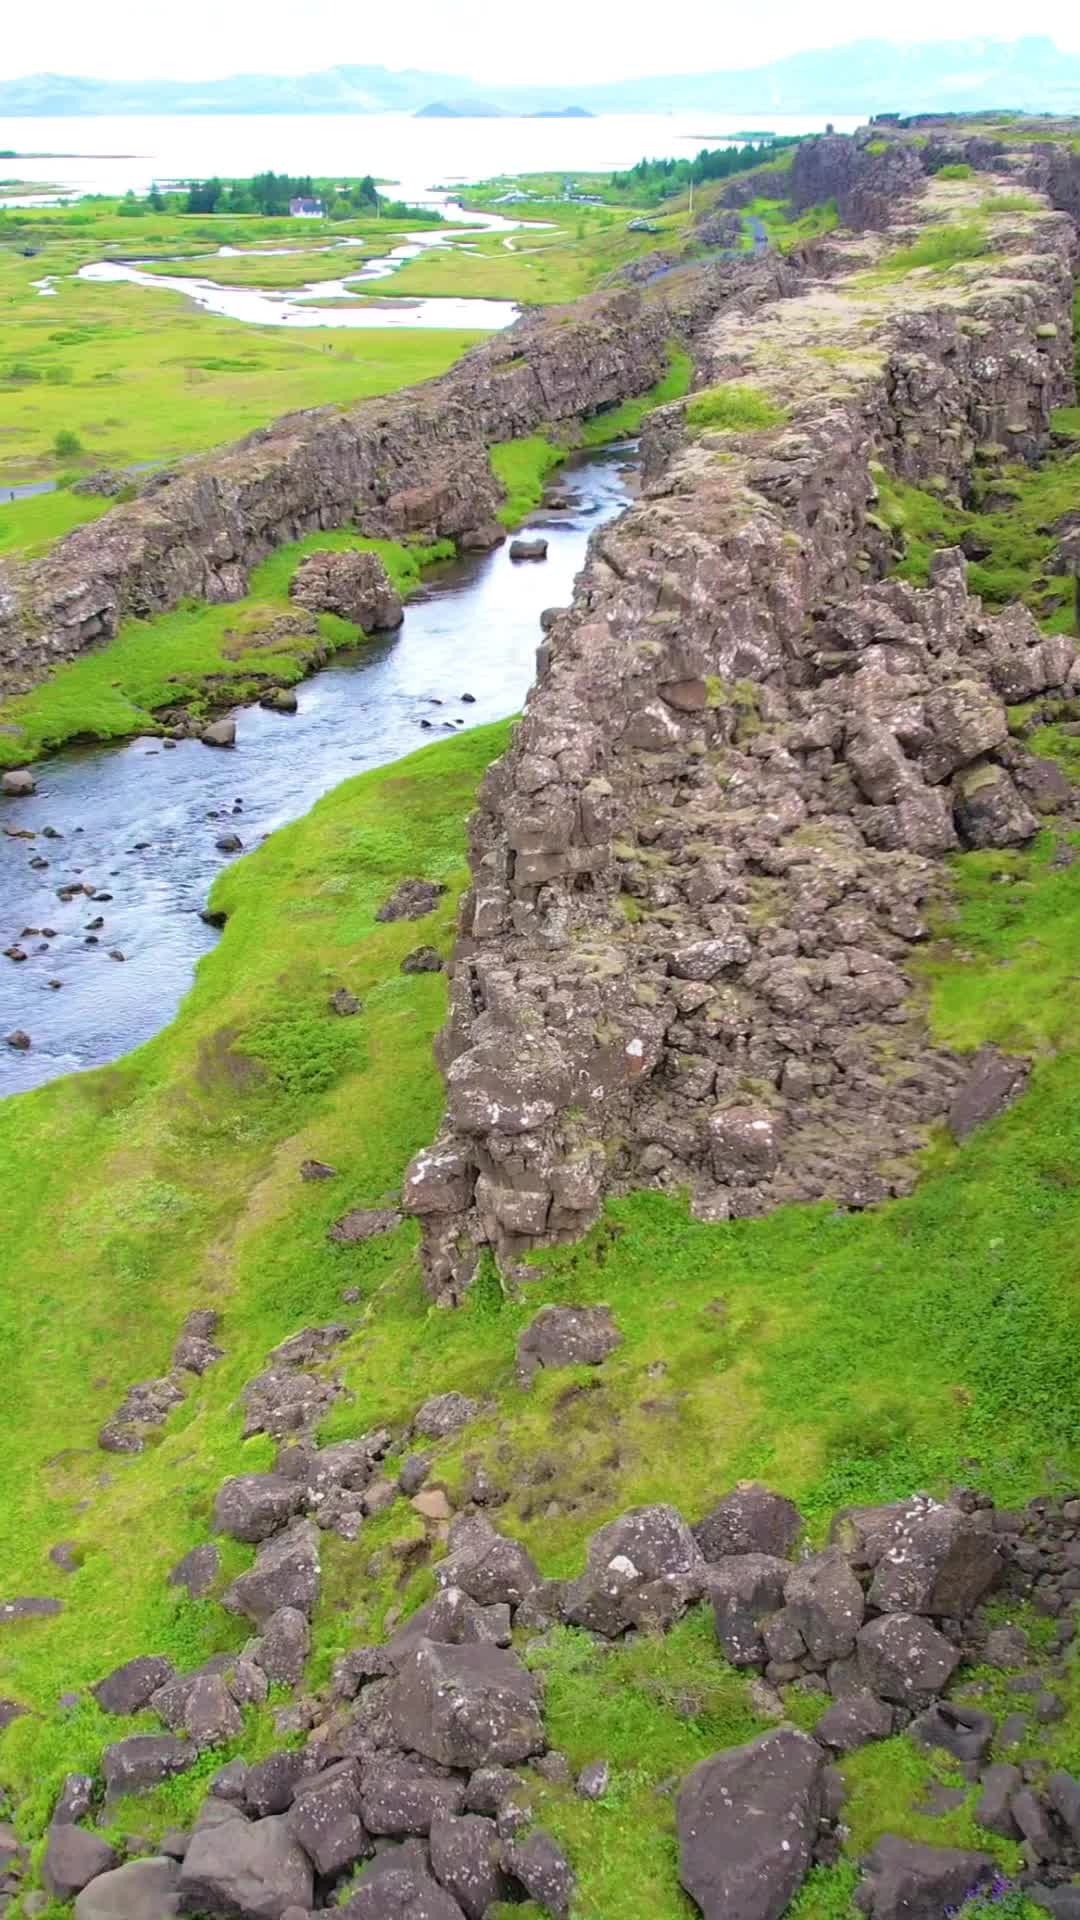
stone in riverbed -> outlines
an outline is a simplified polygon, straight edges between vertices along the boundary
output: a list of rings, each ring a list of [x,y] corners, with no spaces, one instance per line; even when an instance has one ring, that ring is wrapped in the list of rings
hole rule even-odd
[[[548,550],[548,541],[541,536],[517,537],[511,541],[509,551],[511,560],[542,560],[546,558]]]
[[[29,1051],[32,1045],[31,1038],[24,1030],[16,1029],[6,1035],[5,1039],[7,1046],[13,1050],[24,1052]]]
[[[235,746],[236,738],[236,723],[232,717],[225,717],[209,724],[201,733],[199,737],[202,743],[208,746],[218,748],[231,748]]]
[[[36,780],[29,769],[10,769],[5,771],[0,779],[0,790],[5,795],[11,797],[25,797],[33,794],[36,789]]]

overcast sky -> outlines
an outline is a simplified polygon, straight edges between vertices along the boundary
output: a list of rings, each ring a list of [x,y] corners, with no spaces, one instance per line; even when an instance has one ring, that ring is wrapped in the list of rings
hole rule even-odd
[[[913,40],[1046,33],[1070,50],[1080,50],[1080,10],[1073,0],[1038,0],[1032,9],[1018,9],[1011,0],[909,0],[901,13],[869,13],[862,0],[829,0],[814,9],[791,0],[761,0],[756,6],[718,6],[715,0],[687,0],[667,10],[650,0],[553,0],[526,15],[498,0],[412,0],[406,5],[358,5],[352,0],[186,0],[179,8],[128,0],[58,0],[40,8],[6,0],[0,44],[0,75],[7,77],[41,71],[109,77],[213,77],[235,72],[303,72],[340,64],[376,64],[469,74],[484,80],[567,83],[626,78],[656,72],[705,71],[755,65],[807,47],[824,47],[880,33]]]

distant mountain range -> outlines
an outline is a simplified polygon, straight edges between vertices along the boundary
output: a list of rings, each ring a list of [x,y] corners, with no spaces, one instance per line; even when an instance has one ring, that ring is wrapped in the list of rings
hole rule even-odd
[[[42,74],[0,82],[0,117],[151,114],[420,113],[442,117],[591,113],[856,114],[1004,108],[1065,113],[1080,109],[1080,56],[1061,52],[1047,36],[1026,36],[1011,42],[988,38],[904,45],[880,39],[797,53],[753,69],[658,76],[576,87],[570,100],[564,86],[481,85],[467,77],[375,66],[340,66],[301,76],[243,74],[203,82],[163,80],[125,82]]]

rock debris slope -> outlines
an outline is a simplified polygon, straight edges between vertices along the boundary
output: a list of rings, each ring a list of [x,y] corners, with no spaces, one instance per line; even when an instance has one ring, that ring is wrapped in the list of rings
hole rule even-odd
[[[459,1299],[484,1245],[506,1260],[542,1242],[575,1237],[596,1217],[604,1192],[627,1185],[689,1186],[703,1218],[745,1216],[825,1194],[856,1207],[908,1189],[912,1154],[955,1099],[963,1068],[929,1044],[910,965],[947,879],[941,858],[957,847],[1009,847],[1031,839],[1041,810],[1063,803],[1041,764],[1008,739],[1006,704],[1077,684],[1073,642],[1044,636],[1020,606],[991,617],[968,595],[962,555],[938,554],[927,590],[875,578],[885,564],[875,520],[875,465],[963,490],[976,460],[1033,459],[1047,446],[1050,411],[1072,397],[1071,310],[1076,241],[1071,219],[1047,210],[995,222],[986,257],[941,274],[890,272],[889,249],[955,211],[953,188],[932,185],[889,236],[834,241],[831,277],[756,310],[721,312],[696,344],[700,376],[719,385],[653,417],[642,502],[595,539],[572,606],[554,618],[540,652],[539,677],[508,755],[488,773],[471,831],[472,884],[463,903],[448,1022],[438,1049],[448,1094],[443,1132],[409,1169],[404,1205],[421,1218],[428,1289],[440,1301]],[[709,429],[735,391],[776,424],[751,431]]]

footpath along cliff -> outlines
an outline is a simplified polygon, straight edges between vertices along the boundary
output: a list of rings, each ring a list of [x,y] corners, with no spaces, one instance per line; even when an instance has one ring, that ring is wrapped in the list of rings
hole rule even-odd
[[[1022,846],[1048,809],[1072,806],[1067,780],[1009,739],[1006,705],[1078,684],[1072,639],[1045,636],[1019,604],[991,617],[968,593],[963,555],[940,552],[925,591],[887,579],[874,470],[964,495],[976,467],[1040,458],[1053,409],[1073,397],[1071,312],[1077,235],[1071,218],[1048,208],[991,215],[982,257],[907,269],[896,248],[986,205],[994,180],[925,181],[912,152],[870,159],[904,190],[887,234],[827,241],[829,274],[748,314],[721,311],[697,340],[698,393],[652,416],[646,437],[644,498],[594,542],[572,606],[555,616],[540,655],[539,676],[509,754],[488,773],[471,833],[472,885],[463,903],[448,1022],[438,1049],[448,1088],[445,1128],[409,1170],[405,1205],[422,1219],[426,1281],[435,1299],[457,1300],[486,1245],[506,1264],[524,1249],[582,1233],[609,1190],[688,1186],[703,1218],[744,1216],[827,1195],[856,1208],[909,1189],[911,1154],[957,1099],[967,1068],[931,1046],[910,968],[955,848]],[[999,1100],[1024,1081],[1023,1063],[980,1061],[966,1103]],[[851,142],[822,141],[806,162],[816,196],[851,171]],[[861,205],[880,220],[880,195]]]

